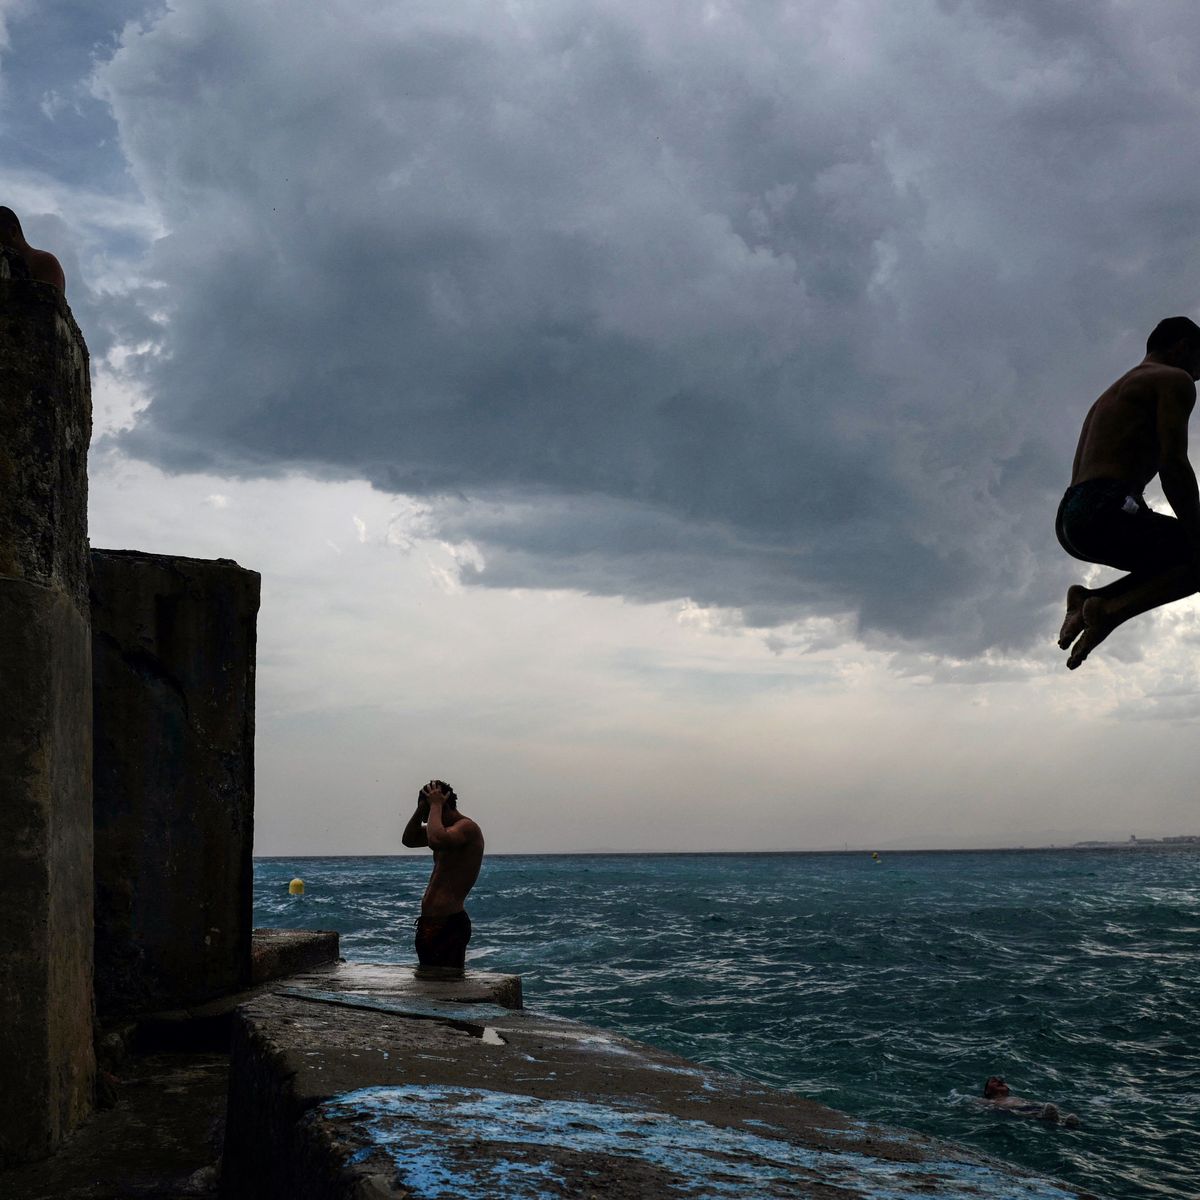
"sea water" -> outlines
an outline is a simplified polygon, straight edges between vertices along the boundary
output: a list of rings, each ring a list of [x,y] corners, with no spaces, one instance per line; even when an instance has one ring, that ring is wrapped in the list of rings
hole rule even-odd
[[[860,1117],[899,1124],[958,1141],[1108,1197],[1200,1197],[1200,849],[915,853],[820,855],[490,856],[468,906],[475,927],[467,962],[476,968],[522,974],[527,1006],[615,1030],[710,1065],[796,1092]],[[348,959],[411,962],[413,922],[429,868],[428,854],[401,857],[256,859],[255,925],[337,929]],[[972,1102],[991,1073],[1004,1073],[1014,1092],[1079,1114],[1077,1131],[995,1115]],[[287,895],[293,874],[305,880],[304,897]]]

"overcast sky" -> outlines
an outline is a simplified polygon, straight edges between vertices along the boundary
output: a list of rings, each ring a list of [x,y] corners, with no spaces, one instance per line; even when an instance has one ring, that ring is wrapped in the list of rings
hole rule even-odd
[[[1141,358],[1146,333],[1163,315],[1200,315],[1200,11],[1173,0],[797,0],[773,2],[298,0],[0,0],[0,201],[18,210],[32,243],[58,253],[93,359],[92,544],[234,559],[264,575],[259,626],[257,852],[267,854],[391,852],[422,780],[449,778],[495,850],[748,849],[998,844],[1199,831],[1200,607],[1192,601],[1127,625],[1073,675],[1054,645],[1066,586],[1085,574],[1053,541],[1053,518],[1084,411],[1111,378]]]

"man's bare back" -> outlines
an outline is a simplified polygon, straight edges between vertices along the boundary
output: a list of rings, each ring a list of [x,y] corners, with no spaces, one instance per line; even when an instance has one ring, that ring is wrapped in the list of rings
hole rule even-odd
[[[1200,328],[1187,318],[1168,318],[1150,335],[1146,358],[1111,385],[1091,406],[1083,425],[1073,462],[1071,484],[1060,506],[1055,528],[1059,541],[1072,557],[1129,572],[1121,579],[1095,590],[1077,584],[1068,590],[1066,615],[1059,636],[1059,647],[1071,650],[1067,665],[1074,670],[1110,632],[1130,617],[1194,592],[1200,584],[1200,495],[1187,453],[1187,424],[1197,396],[1193,380],[1200,377]],[[1146,505],[1141,492],[1157,473],[1175,518],[1155,513]]]
[[[441,780],[433,780],[420,790],[416,809],[402,834],[402,844],[411,847],[427,846],[433,851],[434,866],[423,897],[417,928],[416,945],[421,966],[461,969],[472,926],[463,906],[479,875],[485,848],[482,832],[477,823],[457,810],[457,798],[452,788]]]
[[[1084,421],[1073,465],[1071,485],[1099,479],[1119,480],[1130,483],[1140,493],[1159,471],[1161,449],[1158,433],[1159,404],[1186,403],[1189,388],[1193,400],[1195,393],[1191,379],[1179,368],[1144,362],[1122,375],[1093,404]]]

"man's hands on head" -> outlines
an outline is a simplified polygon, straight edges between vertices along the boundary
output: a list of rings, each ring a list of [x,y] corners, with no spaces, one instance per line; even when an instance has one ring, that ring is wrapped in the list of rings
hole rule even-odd
[[[420,796],[428,807],[435,804],[440,806],[450,800],[453,794],[453,789],[442,780],[432,780],[421,789]]]

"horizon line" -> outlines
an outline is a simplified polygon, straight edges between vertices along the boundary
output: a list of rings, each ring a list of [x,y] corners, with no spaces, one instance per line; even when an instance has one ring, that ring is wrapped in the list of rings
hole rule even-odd
[[[1200,835],[1174,835],[1168,838],[1148,838],[1129,841],[1085,841],[1073,843],[1005,846],[880,848],[876,847],[770,850],[611,850],[514,851],[488,852],[486,858],[531,857],[718,857],[818,855],[827,856],[840,855],[963,854],[1111,851],[1143,848],[1166,849],[1190,849],[1200,847]],[[305,853],[301,854],[253,854],[255,860],[288,860],[348,858],[408,858],[416,855],[401,853],[342,853],[334,854]]]

